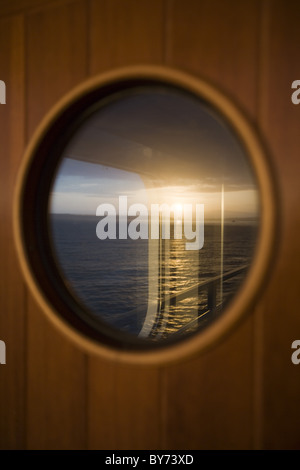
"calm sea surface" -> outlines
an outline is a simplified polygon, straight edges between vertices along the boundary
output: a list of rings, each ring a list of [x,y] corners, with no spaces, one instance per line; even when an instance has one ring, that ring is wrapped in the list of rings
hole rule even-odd
[[[248,264],[251,260],[256,240],[257,228],[255,224],[238,222],[225,224],[222,242],[220,225],[206,223],[204,234],[204,245],[201,250],[189,251],[185,249],[185,240],[164,240],[159,246],[158,242],[150,240],[109,240],[99,240],[96,235],[96,228],[99,218],[94,216],[56,215],[51,214],[51,227],[54,252],[64,280],[69,289],[87,309],[92,316],[106,322],[112,326],[136,335],[163,338],[189,325],[194,325],[199,314],[207,312],[208,290],[195,290],[181,300],[175,300],[174,295],[179,293],[213,277]],[[224,305],[236,291],[243,280],[244,275],[240,274],[224,282],[217,282],[216,303]],[[209,316],[203,314],[203,321]]]

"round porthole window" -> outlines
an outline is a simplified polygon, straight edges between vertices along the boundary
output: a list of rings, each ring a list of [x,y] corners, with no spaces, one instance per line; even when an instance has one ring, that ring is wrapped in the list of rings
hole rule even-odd
[[[208,84],[177,71],[156,67],[133,67],[112,72],[86,82],[62,100],[43,121],[27,150],[17,187],[15,210],[15,230],[18,252],[26,279],[45,312],[55,323],[82,346],[119,359],[133,362],[175,360],[207,347],[229,330],[251,306],[259,293],[269,267],[276,231],[273,181],[265,154],[258,138],[240,111],[224,96]]]

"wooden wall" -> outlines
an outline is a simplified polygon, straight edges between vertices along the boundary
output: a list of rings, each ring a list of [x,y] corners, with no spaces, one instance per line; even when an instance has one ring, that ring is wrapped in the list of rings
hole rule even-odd
[[[300,107],[291,103],[291,82],[300,78],[300,3],[280,0],[87,0],[1,0],[0,5],[0,77],[7,85],[7,105],[0,105],[0,236],[0,339],[6,342],[8,364],[0,366],[0,449],[300,449],[299,423],[300,419],[300,367],[291,362],[291,343],[300,337],[300,248],[298,238],[300,227],[299,143]],[[128,366],[84,354],[49,323],[25,286],[14,249],[11,220],[13,191],[17,172],[26,145],[41,119],[53,104],[71,88],[86,78],[118,66],[141,63],[168,65],[207,79],[229,95],[243,109],[262,134],[271,152],[271,157],[279,184],[282,209],[281,238],[274,254],[277,258],[268,285],[251,315],[223,342],[204,354],[178,365],[166,366]]]

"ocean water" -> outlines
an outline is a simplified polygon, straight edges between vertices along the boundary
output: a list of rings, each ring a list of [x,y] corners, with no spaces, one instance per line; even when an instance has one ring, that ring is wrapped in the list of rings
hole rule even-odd
[[[163,240],[159,242],[151,240],[111,239],[101,240],[96,237],[96,228],[99,218],[95,216],[87,216],[52,214],[50,218],[50,227],[53,243],[53,250],[61,275],[68,290],[85,309],[87,317],[91,316],[119,330],[152,339],[160,340],[174,334],[185,334],[202,327],[216,312],[220,314],[222,310],[241,286],[247,271],[224,281],[220,278],[216,283],[215,304],[219,307],[212,311],[208,309],[208,289],[195,289],[179,299],[178,294],[214,277],[249,264],[253,256],[257,235],[257,225],[253,223],[232,222],[224,224],[223,240],[220,225],[207,223],[204,228],[204,245],[201,250],[189,251],[185,249],[185,240]]]

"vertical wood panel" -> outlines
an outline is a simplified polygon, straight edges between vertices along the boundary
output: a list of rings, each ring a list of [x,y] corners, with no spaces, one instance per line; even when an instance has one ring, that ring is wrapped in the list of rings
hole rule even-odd
[[[197,359],[180,366],[173,367],[167,372],[166,387],[167,414],[164,447],[169,448],[228,449],[250,448],[253,446],[253,392],[254,388],[253,365],[253,319],[251,316],[225,341]],[[170,65],[184,69],[197,75],[206,77],[235,99],[250,115],[255,115],[257,108],[257,77],[259,14],[258,2],[250,0],[243,2],[232,0],[224,2],[218,0],[188,1],[188,5],[178,0],[169,3],[169,35],[167,61]]]
[[[12,221],[12,206],[14,182],[24,146],[24,79],[23,68],[24,64],[23,37],[23,18],[19,16],[0,20],[0,79],[5,81],[7,94],[5,105],[0,105],[0,206],[1,210],[0,237],[0,339],[6,342],[6,365],[0,365],[0,449],[19,449],[24,446],[25,416],[24,402],[25,398],[25,363],[26,357],[25,344],[25,322],[26,318],[25,299],[25,290],[13,244]]]
[[[129,0],[125,2],[120,0],[91,0],[91,31],[90,35],[91,45],[91,58],[90,65],[92,74],[99,73],[107,69],[139,63],[162,63],[163,59],[164,19],[164,2],[160,0]]]
[[[26,36],[22,15],[0,20],[0,76],[7,84],[7,105],[0,105],[0,206],[1,210],[0,241],[1,270],[0,279],[0,338],[7,344],[7,366],[0,365],[0,448],[73,448],[132,449],[253,448],[300,448],[298,425],[300,418],[300,367],[291,363],[291,342],[300,338],[299,262],[300,254],[298,235],[300,229],[299,184],[300,159],[298,154],[300,107],[291,103],[291,81],[300,79],[299,52],[300,6],[278,0],[225,0],[126,0],[55,1],[52,5],[26,0],[19,2],[21,8],[39,3],[41,7],[26,16]],[[256,317],[250,317],[225,341],[208,352],[183,364],[165,368],[129,367],[84,355],[49,323],[24,287],[14,251],[11,224],[11,205],[14,181],[23,150],[24,134],[24,93],[27,107],[26,140],[30,137],[40,120],[54,102],[88,74],[92,75],[114,67],[135,63],[165,63],[209,79],[234,98],[254,120],[258,118],[271,149],[283,201],[281,242],[278,247],[277,260],[267,291],[258,305]],[[262,25],[263,39],[260,43],[261,10],[264,16]],[[24,47],[26,51],[26,77],[24,77]]]
[[[189,0],[184,3],[179,0],[169,0],[168,16],[166,19],[168,26],[167,64],[174,66],[205,78],[210,81],[235,99],[245,109],[247,113],[255,115],[257,103],[257,69],[259,30],[259,19],[260,9],[258,0],[240,2],[239,0]]]
[[[61,6],[65,4],[74,2],[74,0],[13,0],[15,1],[7,0],[1,0],[0,5],[0,17],[25,13],[37,8],[47,8],[52,5],[56,4]]]
[[[29,295],[28,306],[29,313],[28,324],[28,377],[27,430],[28,448],[75,449],[84,448],[86,443],[86,357],[47,321],[33,299]],[[58,99],[86,76],[86,2],[75,2],[72,4],[60,7],[46,8],[31,14],[27,20],[27,73],[28,93],[27,97],[28,115],[28,136],[30,136],[41,118]]]
[[[265,2],[266,24],[266,56],[263,70],[264,74],[261,109],[261,126],[268,139],[277,173],[280,177],[279,181],[282,204],[281,237],[277,252],[277,263],[264,302],[265,313],[264,330],[263,376],[264,380],[262,447],[270,449],[300,449],[299,427],[300,415],[299,397],[300,393],[300,365],[294,365],[291,361],[292,350],[291,345],[295,339],[300,339],[300,303],[299,292],[300,270],[299,266],[300,254],[299,236],[300,224],[299,202],[300,198],[299,178],[300,170],[299,148],[300,142],[299,126],[300,120],[300,105],[292,105],[291,98],[292,91],[291,86],[293,81],[300,78],[300,66],[299,62],[300,40],[299,26],[300,20],[300,5],[296,1],[292,5],[280,0]]]
[[[121,366],[102,361],[91,357],[89,371],[89,418],[88,423],[89,449],[160,449],[160,422],[160,372],[154,369]]]
[[[74,2],[65,6],[39,9],[28,16],[27,28],[28,48],[28,73],[27,78],[28,86],[27,105],[29,110],[28,115],[28,137],[30,137],[35,128],[46,113],[61,97],[86,77],[87,65],[86,47],[87,43],[87,26],[86,1]]]
[[[156,449],[160,448],[160,377],[157,368],[127,367],[115,364],[110,364],[96,358],[89,358],[89,448],[145,449],[149,448]],[[161,63],[163,59],[163,36],[164,32],[163,13],[163,2],[158,0],[147,0],[142,2],[138,0],[131,0],[124,2],[120,0],[95,0],[91,2],[90,45],[90,70],[92,74],[99,73],[107,69],[137,63]]]

